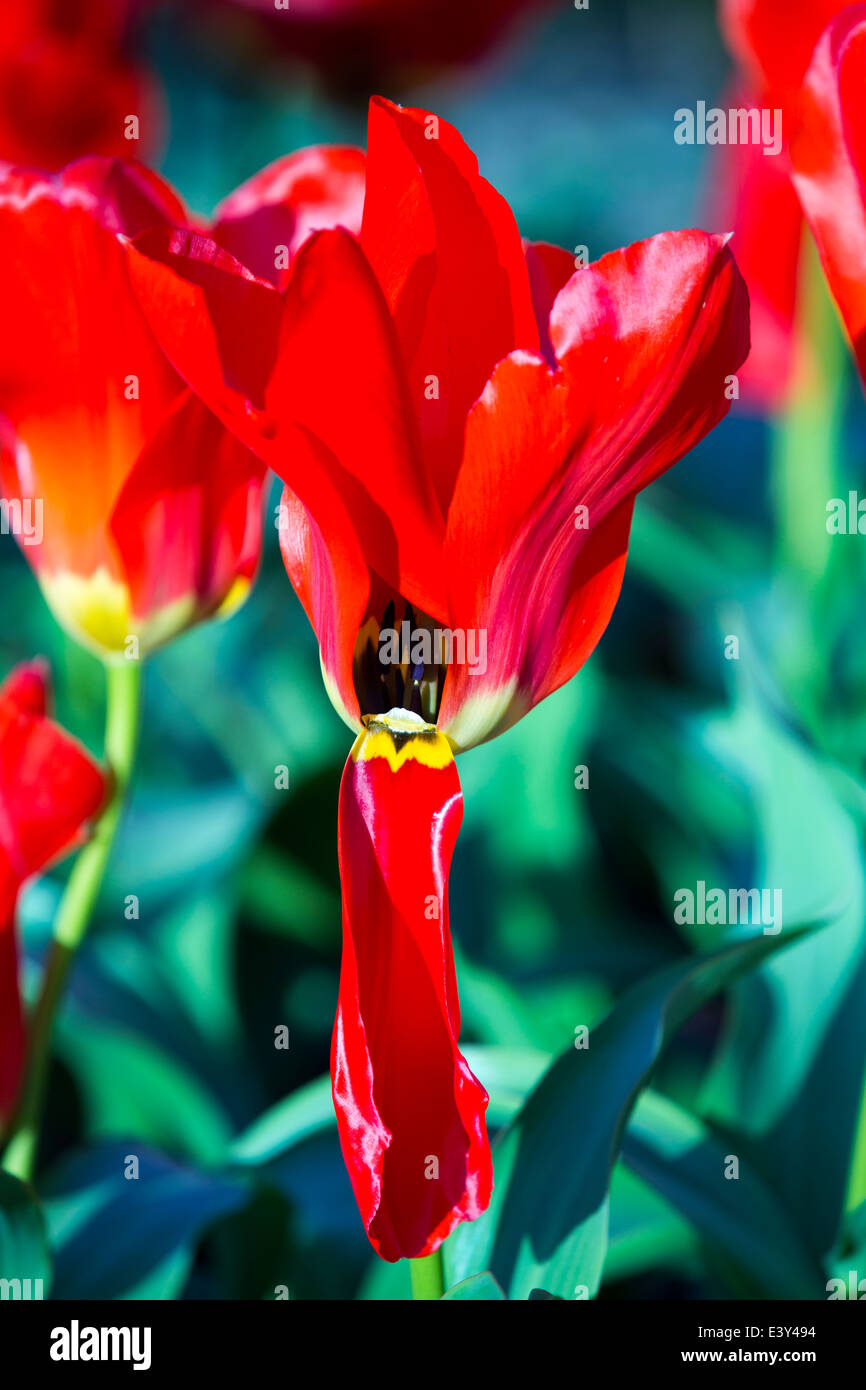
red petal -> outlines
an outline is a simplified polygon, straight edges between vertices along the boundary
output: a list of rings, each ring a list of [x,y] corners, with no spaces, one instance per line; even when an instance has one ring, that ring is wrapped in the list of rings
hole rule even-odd
[[[799,121],[791,149],[795,185],[813,232],[829,282],[851,338],[862,377],[866,385],[866,102],[866,4],[850,5],[821,37],[804,82]]]
[[[280,545],[287,573],[317,636],[323,673],[331,699],[343,719],[353,728],[359,727],[360,712],[353,676],[353,660],[357,637],[368,611],[372,582],[369,567],[339,490],[332,486],[326,500],[327,527],[321,529],[298,498],[286,487],[280,503]],[[319,447],[317,440],[301,436],[302,448],[315,457]],[[327,479],[327,468],[323,466],[323,481]],[[326,455],[319,459],[326,466]]]
[[[404,357],[414,411],[420,421],[425,454],[443,510],[447,509],[460,460],[466,412],[480,393],[495,364],[513,348],[535,349],[539,343],[526,265],[517,227],[508,205],[478,171],[477,160],[454,128],[430,113],[373,98],[369,112],[367,191],[361,241],[378,277],[396,325]],[[437,379],[438,398],[432,395],[431,376]]]
[[[32,672],[22,677],[16,674],[8,685],[0,688],[0,846],[8,875],[15,887],[73,844],[83,823],[99,811],[106,791],[105,777],[83,747],[56,724],[21,707],[21,680],[31,687],[28,699],[32,702]]]
[[[30,662],[21,664],[13,670],[0,687],[0,703],[9,707],[14,707],[20,713],[42,717],[46,715],[50,689],[50,674],[47,662],[42,659],[36,659]]]
[[[524,248],[529,276],[532,299],[538,330],[539,345],[546,359],[555,365],[555,358],[550,340],[549,327],[550,314],[559,291],[564,287],[577,267],[571,252],[547,243],[527,243]]]
[[[365,189],[365,152],[346,146],[317,146],[299,151],[273,162],[234,191],[216,210],[212,234],[215,240],[258,276],[284,289],[289,277],[288,263],[277,269],[277,250],[285,247],[289,263],[305,240],[315,231],[340,225],[357,235],[360,231]]]
[[[438,723],[461,748],[502,730],[576,672],[607,624],[621,584],[632,501],[636,493],[690,450],[727,413],[726,377],[737,370],[749,349],[746,290],[723,239],[693,231],[664,234],[607,256],[573,276],[557,298],[551,318],[551,339],[562,369],[556,373],[537,357],[515,353],[498,367],[468,421],[464,459],[448,519],[446,561],[451,579],[451,613],[454,626],[487,634],[487,670],[451,667]]]
[[[328,529],[333,488],[339,489],[364,551],[387,583],[432,615],[445,612],[440,552],[444,523],[428,476],[418,456],[413,419],[391,323],[378,284],[357,242],[340,229],[316,234],[300,249],[287,290],[278,362],[269,388],[268,411],[273,418],[284,415],[286,429],[265,452],[266,460],[300,498],[323,532]],[[308,448],[299,442],[293,427],[314,443]]]
[[[145,315],[167,356],[190,386],[222,418],[231,419],[240,434],[257,429],[259,422],[249,416],[251,407],[262,409],[268,380],[274,365],[283,303],[274,287],[260,279],[208,237],[188,229],[156,228],[142,234],[127,249],[130,277]]]
[[[786,155],[765,157],[762,146],[750,143],[720,147],[715,157],[722,162],[708,207],[708,220],[714,225],[734,228],[731,248],[750,295],[751,352],[740,373],[741,391],[764,410],[774,410],[785,404],[794,366],[794,334],[800,254],[805,228],[801,207],[790,180],[790,169]],[[733,87],[722,104],[733,109],[760,107],[761,96]]]
[[[73,843],[83,823],[98,812],[106,794],[106,779],[84,749],[58,726],[43,717],[47,691],[47,668],[39,661],[18,667],[0,687],[0,1119],[9,1113],[15,1101],[24,1050],[24,1030],[18,983],[18,963],[13,921],[17,894],[22,883]]]
[[[294,261],[285,299],[206,238],[186,233],[148,234],[129,249],[132,276],[146,312],[170,358],[194,390],[289,486],[308,510],[313,525],[326,532],[334,487],[340,490],[365,553],[375,557],[385,579],[428,612],[442,612],[441,571],[442,518],[428,478],[420,464],[393,330],[378,284],[354,238],[340,229],[316,234],[306,242]]]
[[[486,1095],[458,1050],[459,1010],[448,920],[447,874],[462,815],[462,794],[448,742],[435,728],[405,716],[406,736],[379,720],[358,737],[344,772],[340,796],[340,864],[343,889],[344,943],[339,1002],[332,1051],[333,1090],[343,1154],[364,1224],[374,1248],[387,1260],[431,1254],[460,1221],[477,1217],[487,1206],[492,1188],[492,1169],[485,1124]]]
[[[262,537],[262,488],[265,466],[221,425],[199,400],[187,391],[139,458],[121,492],[111,518],[111,529],[130,594],[132,617],[140,622],[145,646],[151,646],[146,627],[151,620],[155,640],[160,643],[175,635],[180,629],[213,613],[225,602],[237,580],[251,582],[258,568]]]
[[[773,90],[773,100],[781,99],[785,93],[791,94],[800,84],[821,31],[847,5],[845,0],[779,0],[720,0],[720,22],[729,47],[757,85],[765,84]]]

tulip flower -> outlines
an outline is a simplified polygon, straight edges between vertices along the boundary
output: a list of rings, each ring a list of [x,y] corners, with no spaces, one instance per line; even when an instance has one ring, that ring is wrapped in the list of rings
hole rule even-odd
[[[242,281],[225,255],[165,232],[138,239],[140,300],[175,366],[222,418],[286,480],[280,537],[287,571],[318,636],[325,684],[337,711],[357,734],[342,780],[339,809],[344,948],[332,1058],[333,1089],[343,1153],[369,1239],[386,1260],[431,1254],[459,1221],[477,1216],[488,1203],[493,1177],[485,1124],[486,1093],[458,1050],[460,1021],[449,925],[447,877],[463,810],[454,754],[501,733],[574,675],[590,654],[611,617],[621,587],[635,494],[686,453],[727,414],[731,380],[748,352],[748,298],[724,237],[693,231],[664,233],[576,270],[572,256],[551,246],[523,247],[509,206],[483,177],[459,133],[436,116],[376,99],[371,103],[365,204],[360,238],[340,229],[319,233],[299,249],[282,295],[263,281]],[[257,348],[261,373],[253,400],[226,366],[241,341],[246,361]]]
[[[98,814],[107,789],[102,773],[80,744],[46,716],[47,690],[45,669],[37,662],[17,668],[0,687],[0,1121],[8,1117],[16,1099],[24,1054],[24,1029],[18,984],[18,969],[14,922],[17,897],[24,882],[73,846],[80,837],[83,824]]]
[[[866,4],[853,4],[841,12],[822,33],[804,79],[798,121],[791,148],[795,185],[814,236],[830,288],[843,316],[863,382],[866,387]]]
[[[225,0],[216,8],[239,15],[241,11],[265,28],[270,47],[297,55],[319,67],[329,81],[362,86],[358,77],[400,73],[427,73],[438,68],[477,60],[523,13],[550,7],[550,0],[474,0],[470,6],[455,0],[416,0],[409,6],[402,0],[291,0],[291,4],[278,0]],[[199,0],[200,8],[214,11],[214,0]]]
[[[0,0],[0,159],[55,171],[82,154],[124,155],[139,154],[157,143],[161,118],[155,86],[131,54],[131,36],[142,0]]]
[[[250,589],[260,558],[263,466],[190,392],[165,357],[144,318],[129,282],[128,239],[155,225],[186,226],[186,213],[168,186],[138,166],[94,158],[77,162],[55,177],[9,167],[0,170],[0,279],[7,322],[16,324],[0,345],[0,485],[25,553],[58,620],[81,642],[107,657],[142,655],[208,615],[232,611]],[[358,217],[363,186],[355,151],[335,150],[292,157],[263,172],[254,187],[258,215],[244,223],[244,248],[252,253],[260,219],[268,219],[268,198],[276,188],[282,208],[277,219],[294,249],[312,226],[330,225],[331,217]],[[240,224],[234,216],[252,192],[244,187],[220,209],[215,232],[230,242]]]
[[[17,326],[0,344],[0,480],[22,547],[58,620],[81,642],[107,657],[142,655],[194,622],[236,602],[248,590],[259,560],[262,468],[195,399],[167,362],[137,305],[126,269],[126,239],[154,222],[185,221],[184,210],[166,185],[136,166],[95,158],[79,161],[55,177],[7,166],[0,174],[0,246],[6,319]]]
[[[752,350],[743,373],[743,387],[760,404],[772,409],[785,404],[795,370],[794,329],[798,303],[798,276],[804,224],[801,206],[791,180],[789,142],[797,122],[801,84],[819,36],[830,20],[845,8],[846,0],[719,0],[720,25],[729,48],[739,64],[741,77],[731,93],[730,106],[782,110],[783,153],[768,158],[757,145],[732,146],[720,153],[722,168],[717,210],[734,228],[738,264],[750,290]]]

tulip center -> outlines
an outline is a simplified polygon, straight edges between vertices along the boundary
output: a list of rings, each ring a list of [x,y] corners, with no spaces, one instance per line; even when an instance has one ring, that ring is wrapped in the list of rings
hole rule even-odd
[[[433,620],[406,602],[399,624],[394,600],[388,603],[380,623],[371,616],[360,630],[356,644],[353,665],[354,682],[362,716],[376,716],[403,709],[434,726],[440,709],[449,653]]]

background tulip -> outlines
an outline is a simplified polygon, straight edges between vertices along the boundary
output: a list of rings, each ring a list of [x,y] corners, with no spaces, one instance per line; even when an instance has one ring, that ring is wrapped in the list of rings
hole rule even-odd
[[[18,895],[24,883],[82,838],[83,825],[98,814],[106,795],[106,783],[102,772],[80,744],[47,717],[47,672],[41,664],[33,663],[17,668],[0,686],[0,1123],[8,1119],[17,1095],[24,1056],[25,1033],[19,994],[18,965],[14,918]]]

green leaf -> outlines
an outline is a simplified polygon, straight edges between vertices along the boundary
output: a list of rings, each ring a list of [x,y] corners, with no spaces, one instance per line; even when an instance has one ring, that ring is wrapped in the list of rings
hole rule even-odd
[[[554,1063],[494,1150],[495,1189],[489,1210],[475,1222],[460,1226],[444,1248],[448,1281],[455,1282],[480,1268],[490,1268],[510,1298],[525,1299],[536,1285],[568,1298],[585,1287],[591,1295],[598,1288],[606,1250],[610,1172],[630,1110],[672,1034],[707,998],[801,933],[789,926],[780,936],[754,935],[740,937],[712,955],[688,959],[652,977],[632,989],[591,1035],[588,1050],[571,1049]]]
[[[488,1270],[465,1279],[448,1290],[442,1297],[441,1301],[504,1301],[506,1296],[494,1277]]]
[[[336,1124],[332,1098],[330,1077],[325,1075],[303,1086],[257,1118],[250,1127],[237,1137],[231,1147],[231,1157],[238,1163],[263,1164],[273,1160],[310,1136]]]
[[[56,1169],[45,1184],[47,1221],[56,1255],[53,1297],[83,1299],[173,1299],[180,1295],[189,1273],[198,1242],[209,1226],[248,1203],[252,1191],[243,1178],[188,1168],[136,1143],[108,1144],[71,1156]],[[138,1176],[129,1176],[133,1155],[138,1161]]]
[[[21,1289],[12,1284],[2,1298],[27,1296],[40,1299],[46,1293],[50,1275],[50,1259],[43,1218],[39,1205],[31,1189],[16,1178],[0,1170],[0,1280],[21,1282]]]
[[[818,936],[805,938],[786,953],[767,962],[734,990],[727,1025],[701,1100],[700,1111],[717,1124],[744,1132],[743,1152],[796,1217],[814,1253],[823,1255],[836,1240],[843,1214],[866,1057],[866,1011],[861,1007],[866,980],[866,882],[857,825],[837,798],[829,768],[818,754],[789,734],[763,707],[756,672],[743,671],[744,688],[735,716],[710,729],[710,737],[732,772],[743,780],[751,793],[760,831],[759,881],[782,891],[785,922],[821,913],[830,923]]]
[[[604,1283],[630,1278],[650,1270],[669,1269],[688,1275],[700,1266],[697,1257],[698,1240],[694,1230],[666,1199],[628,1167],[620,1157],[613,1170],[610,1187],[608,1245],[604,1268]]]
[[[216,1161],[224,1155],[230,1135],[229,1119],[199,1080],[168,1053],[143,1038],[113,1027],[80,1021],[59,1030],[65,1057],[76,1073],[84,1094],[89,1135],[98,1138],[135,1133],[144,1142],[175,1150],[198,1162]]]
[[[687,1218],[714,1253],[714,1261],[742,1297],[805,1299],[823,1296],[823,1277],[819,1265],[802,1241],[791,1218],[779,1204],[770,1188],[741,1160],[736,1177],[727,1176],[732,1146],[692,1115],[667,1098],[648,1089],[638,1100],[624,1137],[622,1153],[625,1164],[674,1205]]]

